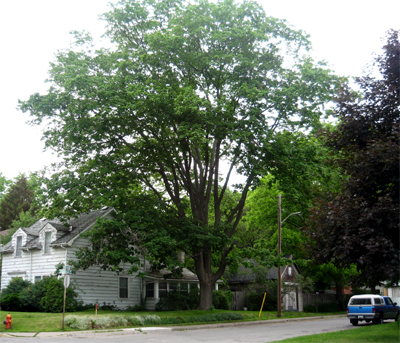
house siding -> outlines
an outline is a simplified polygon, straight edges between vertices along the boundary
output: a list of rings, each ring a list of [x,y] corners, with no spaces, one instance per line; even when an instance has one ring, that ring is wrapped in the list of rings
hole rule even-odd
[[[44,218],[38,221],[29,228],[21,228],[12,236],[12,241],[0,248],[3,257],[2,262],[1,289],[5,289],[13,277],[20,277],[34,283],[36,278],[54,275],[56,271],[56,266],[61,263],[66,266],[71,265],[70,261],[76,260],[76,251],[80,248],[90,246],[90,241],[79,235],[92,228],[98,218],[103,217],[112,219],[113,208],[104,208],[88,213],[84,213],[70,220],[69,224],[64,226],[57,218],[51,221]],[[137,277],[138,273],[129,275],[125,272],[119,273],[103,270],[99,267],[93,266],[85,270],[80,270],[70,276],[70,285],[75,288],[79,299],[85,304],[111,305],[122,309],[142,304],[144,279]],[[126,299],[120,297],[120,277],[128,278],[128,290]],[[183,282],[199,282],[193,273],[184,271]],[[46,232],[51,232],[50,253],[44,253]],[[21,256],[15,256],[17,236],[22,236]],[[160,271],[156,273],[150,272],[150,278],[155,281],[164,279],[164,274]],[[154,309],[157,298],[152,298],[149,302],[150,307]],[[128,270],[131,266],[127,264],[121,266],[124,271]],[[141,260],[141,265],[146,265],[144,256]],[[138,272],[143,272],[145,267],[141,267]]]
[[[137,277],[137,273],[130,275],[123,273],[118,274],[115,272],[102,270],[101,268],[93,266],[85,270],[80,270],[71,275],[71,283],[74,287],[80,299],[85,304],[109,305],[116,306],[121,309],[125,309],[129,306],[139,305],[141,302],[142,284],[141,279]],[[80,237],[74,242],[74,246],[68,249],[68,261],[76,259],[75,253],[77,249],[88,245],[88,241],[85,239]],[[128,278],[128,298],[119,298],[119,277],[124,277]],[[126,270],[130,267],[127,265],[121,265]]]
[[[59,263],[65,263],[65,249],[59,248],[50,248],[50,253],[46,254],[43,253],[43,249],[39,250],[36,249],[28,251],[22,250],[21,257],[16,257],[14,253],[3,253],[1,284],[2,289],[4,289],[14,277],[20,277],[33,283],[35,279],[35,276],[49,276],[54,274],[56,270],[56,265]]]

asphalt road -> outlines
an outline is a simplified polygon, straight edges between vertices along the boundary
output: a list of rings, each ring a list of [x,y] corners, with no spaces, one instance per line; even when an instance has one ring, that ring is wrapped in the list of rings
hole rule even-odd
[[[312,320],[284,322],[266,323],[250,325],[249,324],[237,326],[229,325],[223,327],[209,326],[181,328],[150,328],[138,330],[111,331],[109,332],[95,332],[91,331],[66,333],[41,333],[32,338],[32,334],[24,336],[18,333],[8,333],[11,337],[6,337],[4,334],[1,339],[1,343],[15,343],[46,342],[91,343],[131,343],[132,341],[140,343],[149,343],[153,342],[162,343],[166,342],[177,343],[192,343],[207,342],[230,343],[262,343],[275,341],[300,336],[358,328],[351,325],[346,317],[335,317],[335,318]]]

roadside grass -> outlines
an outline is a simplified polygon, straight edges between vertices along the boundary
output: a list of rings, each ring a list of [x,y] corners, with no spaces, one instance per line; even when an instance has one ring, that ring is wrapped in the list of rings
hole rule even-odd
[[[3,322],[9,312],[12,316],[12,324],[10,332],[49,332],[62,331],[62,313],[49,313],[27,312],[12,312],[0,311],[0,331],[5,331],[5,326]],[[98,310],[97,317],[106,316],[132,316],[155,315],[161,318],[187,318],[197,316],[204,316],[229,312],[240,313],[243,317],[243,321],[250,321],[278,319],[276,312],[262,312],[260,319],[258,311],[238,311],[216,310],[202,311],[204,310],[178,311],[154,311],[136,312],[120,311]],[[316,316],[345,314],[344,312],[336,313],[323,313],[285,312],[282,312],[282,319],[291,318],[299,318]],[[66,315],[83,316],[95,316],[94,310],[86,310],[88,311],[66,313]],[[183,324],[186,325],[205,324],[208,322],[192,322]],[[65,331],[77,331],[76,329],[72,329],[65,325]],[[162,326],[168,326],[163,323]],[[177,324],[172,325],[177,327]]]
[[[348,330],[312,335],[298,337],[274,342],[285,343],[358,343],[398,343],[400,339],[399,322],[394,322],[390,321],[380,325],[372,325],[372,324]]]

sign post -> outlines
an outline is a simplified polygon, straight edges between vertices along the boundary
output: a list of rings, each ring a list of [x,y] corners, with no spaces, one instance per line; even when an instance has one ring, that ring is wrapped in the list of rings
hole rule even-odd
[[[69,274],[65,274],[64,277],[64,293],[63,310],[63,315],[62,326],[62,330],[64,330],[65,314],[66,295],[66,290],[69,286],[70,282],[70,276]]]

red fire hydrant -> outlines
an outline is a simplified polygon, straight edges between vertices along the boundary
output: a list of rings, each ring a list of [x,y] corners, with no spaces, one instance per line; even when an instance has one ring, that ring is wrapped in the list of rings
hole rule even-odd
[[[6,319],[6,321],[4,321],[4,324],[6,324],[6,329],[10,329],[11,328],[12,316],[9,314],[7,314]]]

